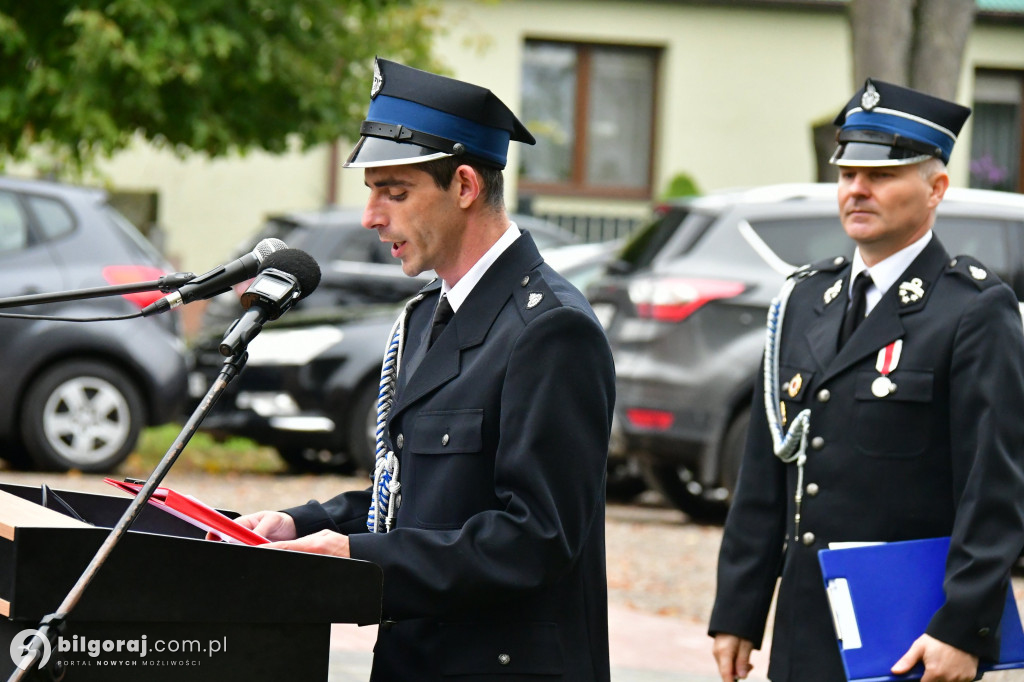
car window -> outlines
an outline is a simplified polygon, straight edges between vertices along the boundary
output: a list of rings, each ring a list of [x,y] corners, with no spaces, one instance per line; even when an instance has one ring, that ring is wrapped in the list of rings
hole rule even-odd
[[[74,217],[64,204],[58,200],[47,197],[28,195],[26,199],[43,236],[47,240],[54,240],[71,232],[75,225]]]
[[[1005,281],[1011,281],[1010,247],[1008,241],[1008,223],[1000,220],[968,217],[940,215],[936,220],[934,230],[950,255],[971,255],[993,270]]]
[[[670,258],[686,253],[706,227],[714,220],[712,216],[694,213],[683,207],[672,207],[659,217],[645,225],[629,236],[618,256],[618,260],[629,265],[629,269],[633,271],[648,267],[657,258]]]
[[[0,253],[22,250],[28,245],[28,228],[25,216],[15,195],[8,192],[0,192]]]
[[[851,239],[845,234],[837,217],[833,216],[806,217],[766,220],[750,220],[750,225],[767,246],[781,259],[787,263],[796,266],[811,263],[840,255],[848,257],[852,255],[854,247]]]

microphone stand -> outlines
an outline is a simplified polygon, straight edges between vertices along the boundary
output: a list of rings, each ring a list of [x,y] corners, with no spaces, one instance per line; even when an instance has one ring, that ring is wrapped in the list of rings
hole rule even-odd
[[[179,433],[176,439],[118,521],[55,613],[45,616],[26,651],[26,655],[9,678],[9,682],[20,681],[43,656],[43,637],[48,640],[52,651],[59,635],[64,631],[67,617],[77,604],[88,585],[101,568],[117,544],[128,530],[198,428],[209,411],[223,393],[232,379],[241,372],[248,357],[247,350],[243,347],[225,360],[220,373]],[[65,672],[58,661],[53,679],[60,679]]]
[[[20,306],[72,301],[76,300],[153,291],[158,290],[164,293],[169,293],[176,290],[193,279],[195,275],[191,272],[168,275],[156,280],[135,283],[97,287],[62,292],[31,294],[4,298],[0,298],[0,309]]]

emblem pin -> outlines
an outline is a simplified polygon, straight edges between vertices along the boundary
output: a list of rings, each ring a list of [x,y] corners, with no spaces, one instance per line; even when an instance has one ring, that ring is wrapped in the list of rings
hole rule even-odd
[[[529,294],[528,299],[526,306],[527,309],[531,309],[535,307],[540,303],[543,298],[543,294],[538,292],[533,292]]]
[[[901,302],[905,305],[919,300],[923,297],[925,292],[923,281],[919,278],[915,278],[911,280],[903,282],[899,285],[899,294]]]
[[[979,280],[983,280],[987,278],[988,274],[984,269],[971,265],[969,268],[970,273],[975,279]]]
[[[843,283],[841,279],[838,280],[825,291],[823,296],[824,302],[827,305],[837,298],[842,289]]]
[[[795,398],[799,393],[802,386],[803,379],[801,374],[797,373],[790,381],[787,386],[787,393],[791,398]]]

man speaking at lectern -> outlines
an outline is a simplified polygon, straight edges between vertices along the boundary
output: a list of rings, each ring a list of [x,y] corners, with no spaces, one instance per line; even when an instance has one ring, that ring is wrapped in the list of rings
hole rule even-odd
[[[502,177],[509,140],[533,144],[533,136],[490,90],[378,59],[363,134],[345,165],[362,169],[370,194],[362,222],[387,242],[409,276],[433,269],[439,277],[410,302],[396,324],[382,374],[376,472],[372,488],[278,512],[257,512],[238,520],[276,543],[273,547],[368,560],[383,567],[383,610],[371,676],[374,681],[429,681],[456,674],[461,679],[516,680],[535,677],[576,682],[601,682],[609,680],[604,524],[604,479],[614,393],[613,363],[605,335],[584,297],[543,262],[531,237],[509,220],[504,209]],[[343,585],[310,585],[317,590],[348,589]]]

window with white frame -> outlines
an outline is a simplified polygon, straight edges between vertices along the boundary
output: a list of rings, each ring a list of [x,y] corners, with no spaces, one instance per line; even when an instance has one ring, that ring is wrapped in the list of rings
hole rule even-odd
[[[1022,103],[1024,99],[1024,73],[1020,72],[978,70],[976,74],[972,118],[972,134],[969,183],[971,187],[1009,191],[1024,191],[1024,179],[1021,172],[1024,155],[1022,148],[1022,134],[1024,127],[1022,120]]]

